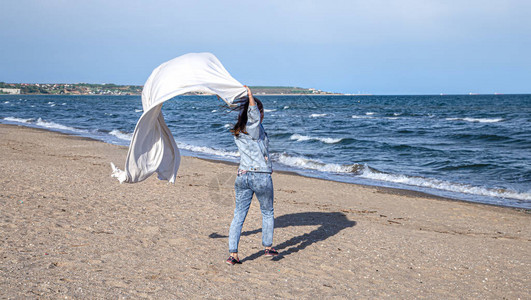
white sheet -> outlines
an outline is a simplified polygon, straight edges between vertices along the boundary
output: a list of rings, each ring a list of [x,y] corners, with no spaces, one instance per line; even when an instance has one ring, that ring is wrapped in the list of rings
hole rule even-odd
[[[235,99],[246,95],[246,90],[243,85],[233,78],[214,55],[210,53],[190,53],[178,57],[162,64],[154,69],[145,84],[142,93],[142,104],[144,112],[138,121],[131,141],[126,159],[125,167],[123,171],[117,168],[111,163],[113,170],[112,176],[117,178],[120,182],[135,183],[146,179],[156,171],[159,179],[174,183],[180,162],[180,152],[171,133],[164,120],[161,109],[164,102],[176,96],[189,92],[203,92],[217,95],[230,105]]]

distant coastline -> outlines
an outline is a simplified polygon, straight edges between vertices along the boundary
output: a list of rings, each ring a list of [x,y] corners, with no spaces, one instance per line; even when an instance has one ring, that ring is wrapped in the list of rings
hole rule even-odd
[[[48,83],[44,84],[34,83],[8,83],[0,82],[0,94],[12,94],[55,95],[141,95],[143,86],[135,85],[99,84],[79,83],[72,84],[58,83]],[[313,88],[308,88],[281,86],[250,86],[255,95],[344,95],[339,93],[324,91]],[[189,93],[193,95],[202,95],[205,93]]]

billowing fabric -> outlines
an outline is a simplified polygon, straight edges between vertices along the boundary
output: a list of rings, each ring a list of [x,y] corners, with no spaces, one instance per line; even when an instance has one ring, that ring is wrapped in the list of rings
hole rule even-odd
[[[233,78],[214,55],[210,53],[190,53],[178,57],[162,64],[152,72],[145,84],[142,93],[142,104],[144,112],[138,121],[133,134],[126,160],[124,171],[117,168],[111,163],[113,170],[112,176],[117,178],[120,182],[135,183],[146,179],[156,171],[160,180],[168,180],[174,183],[180,162],[180,152],[171,133],[164,120],[161,110],[164,102],[176,96],[189,92],[201,92],[217,95],[230,105],[236,98],[245,97],[247,93],[243,85]]]
[[[239,170],[246,171],[269,173],[272,173],[272,166],[271,161],[269,158],[269,139],[260,121],[261,121],[260,113],[258,107],[256,106],[249,106],[248,111],[248,120],[246,124],[246,128],[247,134],[241,132],[238,136],[234,138],[240,154],[240,161]]]

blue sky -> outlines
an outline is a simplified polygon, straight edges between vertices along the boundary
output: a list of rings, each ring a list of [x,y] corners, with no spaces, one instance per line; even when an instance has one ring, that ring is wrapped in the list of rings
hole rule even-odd
[[[7,0],[2,2],[0,12],[0,81],[37,83],[76,82],[131,84],[143,84],[153,69],[165,61],[189,52],[213,52],[232,75],[243,84],[312,87],[324,90],[348,93],[398,94],[481,93],[531,93],[531,0],[481,1],[426,0],[308,1],[234,1],[90,0]]]

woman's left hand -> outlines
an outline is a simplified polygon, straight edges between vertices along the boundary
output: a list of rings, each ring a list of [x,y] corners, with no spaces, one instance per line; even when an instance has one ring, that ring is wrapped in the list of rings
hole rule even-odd
[[[256,104],[253,97],[252,93],[249,87],[245,85],[243,86],[247,89],[250,105],[251,106],[255,106]]]
[[[249,98],[251,95],[252,97],[252,93],[250,89],[247,85],[244,85],[244,86],[246,89],[248,93]]]

